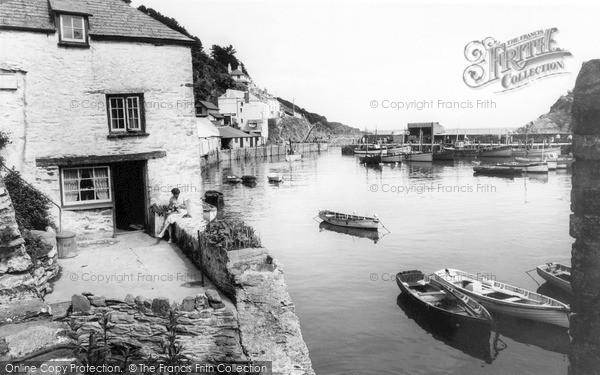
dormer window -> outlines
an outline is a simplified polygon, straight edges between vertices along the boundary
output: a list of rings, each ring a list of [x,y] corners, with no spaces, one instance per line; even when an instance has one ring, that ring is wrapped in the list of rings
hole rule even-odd
[[[79,15],[60,14],[58,17],[59,21],[59,36],[61,44],[70,45],[81,45],[86,46],[88,45],[87,36],[86,17]]]

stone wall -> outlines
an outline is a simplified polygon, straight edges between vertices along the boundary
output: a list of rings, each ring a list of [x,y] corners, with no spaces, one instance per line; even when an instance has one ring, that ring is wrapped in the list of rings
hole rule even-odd
[[[170,193],[166,186],[200,186],[200,159],[194,106],[192,69],[190,47],[128,42],[90,40],[90,48],[67,48],[58,46],[58,33],[50,34],[0,30],[0,51],[13,51],[0,59],[0,71],[15,75],[18,85],[17,90],[0,90],[3,113],[0,129],[11,133],[14,142],[5,151],[7,166],[17,168],[26,179],[52,198],[54,202],[61,204],[58,167],[36,167],[36,159],[99,155],[119,155],[157,151],[166,151],[166,157],[148,160],[147,176],[149,189],[148,200],[168,200]],[[145,120],[147,136],[108,138],[108,119],[106,107],[106,94],[143,93],[145,103]],[[99,238],[112,236],[112,215],[63,210],[63,217],[77,232],[84,237],[95,236]],[[198,205],[201,201],[201,189],[194,189],[189,192],[191,202]],[[53,215],[58,219],[58,210],[53,208]],[[85,227],[98,227],[87,232]],[[112,209],[109,203],[105,209]]]
[[[570,226],[570,233],[576,240],[572,248],[572,276],[571,281],[574,297],[571,307],[574,315],[571,321],[570,333],[573,338],[569,373],[574,374],[600,374],[600,291],[599,287],[600,283],[600,60],[592,60],[583,65],[576,81],[572,111],[573,119],[573,154],[576,160],[573,165],[571,204],[572,212]]]
[[[271,257],[265,248],[256,248],[227,251],[204,246],[200,255],[197,231],[192,228],[178,224],[175,233],[176,241],[180,248],[219,288],[224,293],[231,297],[236,305],[240,332],[241,344],[250,361],[273,361],[273,374],[314,375],[307,347],[302,337],[299,320],[294,311],[294,306],[285,283],[281,265]]]
[[[105,328],[109,342],[124,342],[140,349],[139,355],[145,358],[165,355],[163,344],[167,342],[171,311],[178,313],[175,330],[177,336],[177,342],[182,345],[182,354],[191,360],[201,362],[210,361],[214,362],[243,361],[247,359],[243,352],[240,342],[237,314],[234,307],[225,305],[215,290],[209,290],[204,294],[187,297],[181,302],[171,302],[166,298],[147,299],[143,297],[129,295],[123,300],[111,300],[102,296],[86,295],[74,295],[72,299],[72,310],[68,317],[72,321],[71,325],[75,330],[77,340],[80,344],[88,345],[90,332],[103,338],[105,318],[108,323]]]
[[[287,154],[289,147],[282,145],[273,144],[264,146],[231,149],[225,150],[215,150],[206,155],[201,158],[201,164],[203,168],[219,164],[221,162],[230,162],[234,160],[263,159],[267,159],[276,161],[285,160],[285,155]],[[315,152],[321,152],[329,150],[327,143],[304,143],[302,144],[294,144],[294,149],[303,155]]]

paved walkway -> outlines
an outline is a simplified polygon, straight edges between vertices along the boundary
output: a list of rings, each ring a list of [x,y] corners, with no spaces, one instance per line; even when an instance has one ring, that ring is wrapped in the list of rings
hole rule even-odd
[[[132,232],[118,235],[116,239],[119,243],[88,246],[80,248],[77,256],[69,259],[58,259],[62,270],[58,280],[53,283],[54,291],[44,298],[49,303],[70,301],[72,295],[87,292],[111,298],[123,299],[127,294],[140,295],[147,298],[164,297],[179,303],[186,297],[204,293],[205,289],[201,287],[201,273],[188,259],[175,244],[169,244],[163,240],[159,241],[142,232]],[[205,278],[206,288],[215,289],[209,279]]]

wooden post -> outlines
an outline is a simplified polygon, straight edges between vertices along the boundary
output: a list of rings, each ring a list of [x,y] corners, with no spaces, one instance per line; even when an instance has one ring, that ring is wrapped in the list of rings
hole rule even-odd
[[[198,239],[199,261],[200,265],[199,266],[201,274],[201,286],[203,287],[205,286],[204,275],[202,251],[202,246],[201,241],[200,230],[197,231]]]

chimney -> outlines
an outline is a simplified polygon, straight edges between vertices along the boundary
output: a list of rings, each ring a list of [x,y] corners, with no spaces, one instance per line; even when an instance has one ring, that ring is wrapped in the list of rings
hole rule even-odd
[[[245,103],[249,103],[250,99],[249,92],[245,92],[244,95],[244,99]]]
[[[232,72],[231,65],[229,62],[228,67],[228,73],[231,73]]]

